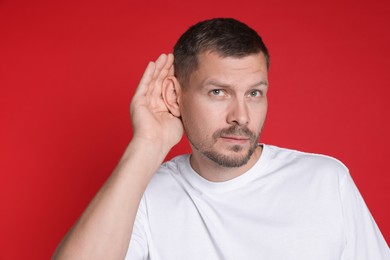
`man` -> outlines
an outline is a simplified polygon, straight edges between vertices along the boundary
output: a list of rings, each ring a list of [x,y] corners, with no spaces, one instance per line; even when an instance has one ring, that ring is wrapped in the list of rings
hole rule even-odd
[[[388,248],[344,165],[333,158],[299,152],[258,143],[258,139],[266,117],[267,103],[269,55],[266,47],[257,33],[246,25],[233,19],[212,19],[196,24],[181,36],[174,49],[174,54],[162,55],[154,62],[149,63],[132,100],[131,109],[134,136],[116,169],[60,245],[55,255],[56,259],[281,259],[317,260],[322,259],[390,259]],[[168,152],[181,138],[184,130],[190,142],[193,154],[180,156],[160,166]]]

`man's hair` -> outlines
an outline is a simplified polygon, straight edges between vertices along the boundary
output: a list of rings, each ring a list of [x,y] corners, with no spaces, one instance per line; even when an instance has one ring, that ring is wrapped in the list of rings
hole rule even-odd
[[[241,58],[252,54],[256,54],[262,52],[265,56],[267,68],[269,68],[269,64],[270,60],[267,48],[260,37],[257,32],[245,24],[232,18],[216,18],[200,22],[190,27],[178,40],[174,47],[174,62],[175,74],[184,89],[189,82],[190,76],[198,68],[198,55],[203,52],[208,51],[215,52],[221,57],[232,57]]]

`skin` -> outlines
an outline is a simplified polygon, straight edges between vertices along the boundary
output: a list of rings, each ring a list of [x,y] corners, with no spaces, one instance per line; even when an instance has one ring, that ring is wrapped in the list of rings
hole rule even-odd
[[[261,147],[256,147],[247,162],[238,167],[225,167],[206,156],[208,151],[238,161],[248,155],[248,150],[255,145],[264,122],[267,108],[266,94],[267,88],[267,72],[263,54],[252,55],[240,59],[232,58],[221,58],[212,53],[204,53],[199,56],[199,67],[190,78],[190,85],[183,91],[174,74],[172,54],[163,54],[154,62],[149,63],[133,97],[130,109],[133,127],[133,137],[116,168],[77,221],[58,246],[52,259],[123,259],[127,251],[139,203],[149,182],[171,148],[179,142],[185,129],[192,143],[193,151],[191,158],[191,165],[200,175],[209,180],[222,181],[241,175],[255,163],[261,154]]]

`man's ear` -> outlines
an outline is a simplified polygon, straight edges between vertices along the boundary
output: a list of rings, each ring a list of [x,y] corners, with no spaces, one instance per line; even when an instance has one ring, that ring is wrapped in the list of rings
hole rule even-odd
[[[162,97],[166,106],[170,112],[170,113],[176,117],[180,117],[179,98],[181,88],[180,84],[174,75],[169,77],[165,78],[162,85]]]

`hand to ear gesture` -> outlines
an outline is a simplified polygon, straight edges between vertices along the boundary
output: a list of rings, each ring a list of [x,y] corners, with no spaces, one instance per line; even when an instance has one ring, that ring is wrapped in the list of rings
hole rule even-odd
[[[183,125],[179,118],[180,114],[178,107],[175,85],[177,81],[174,76],[173,63],[173,54],[163,54],[154,62],[150,62],[146,69],[133,98],[130,108],[134,134],[133,138],[113,173],[103,186],[75,225],[68,233],[56,250],[53,259],[124,259],[128,248],[134,222],[140,201],[149,181],[171,148],[181,139],[183,132]],[[163,90],[169,90],[169,100],[168,105],[175,109],[174,113],[176,117],[170,113],[163,99]]]
[[[163,151],[168,152],[173,146],[179,142],[183,134],[183,126],[181,120],[170,113],[163,99],[163,83],[167,78],[174,79],[173,56],[172,54],[163,54],[154,62],[150,62],[147,67],[144,73],[131,103],[130,110],[134,133],[133,140],[140,140],[157,145],[162,145]]]

